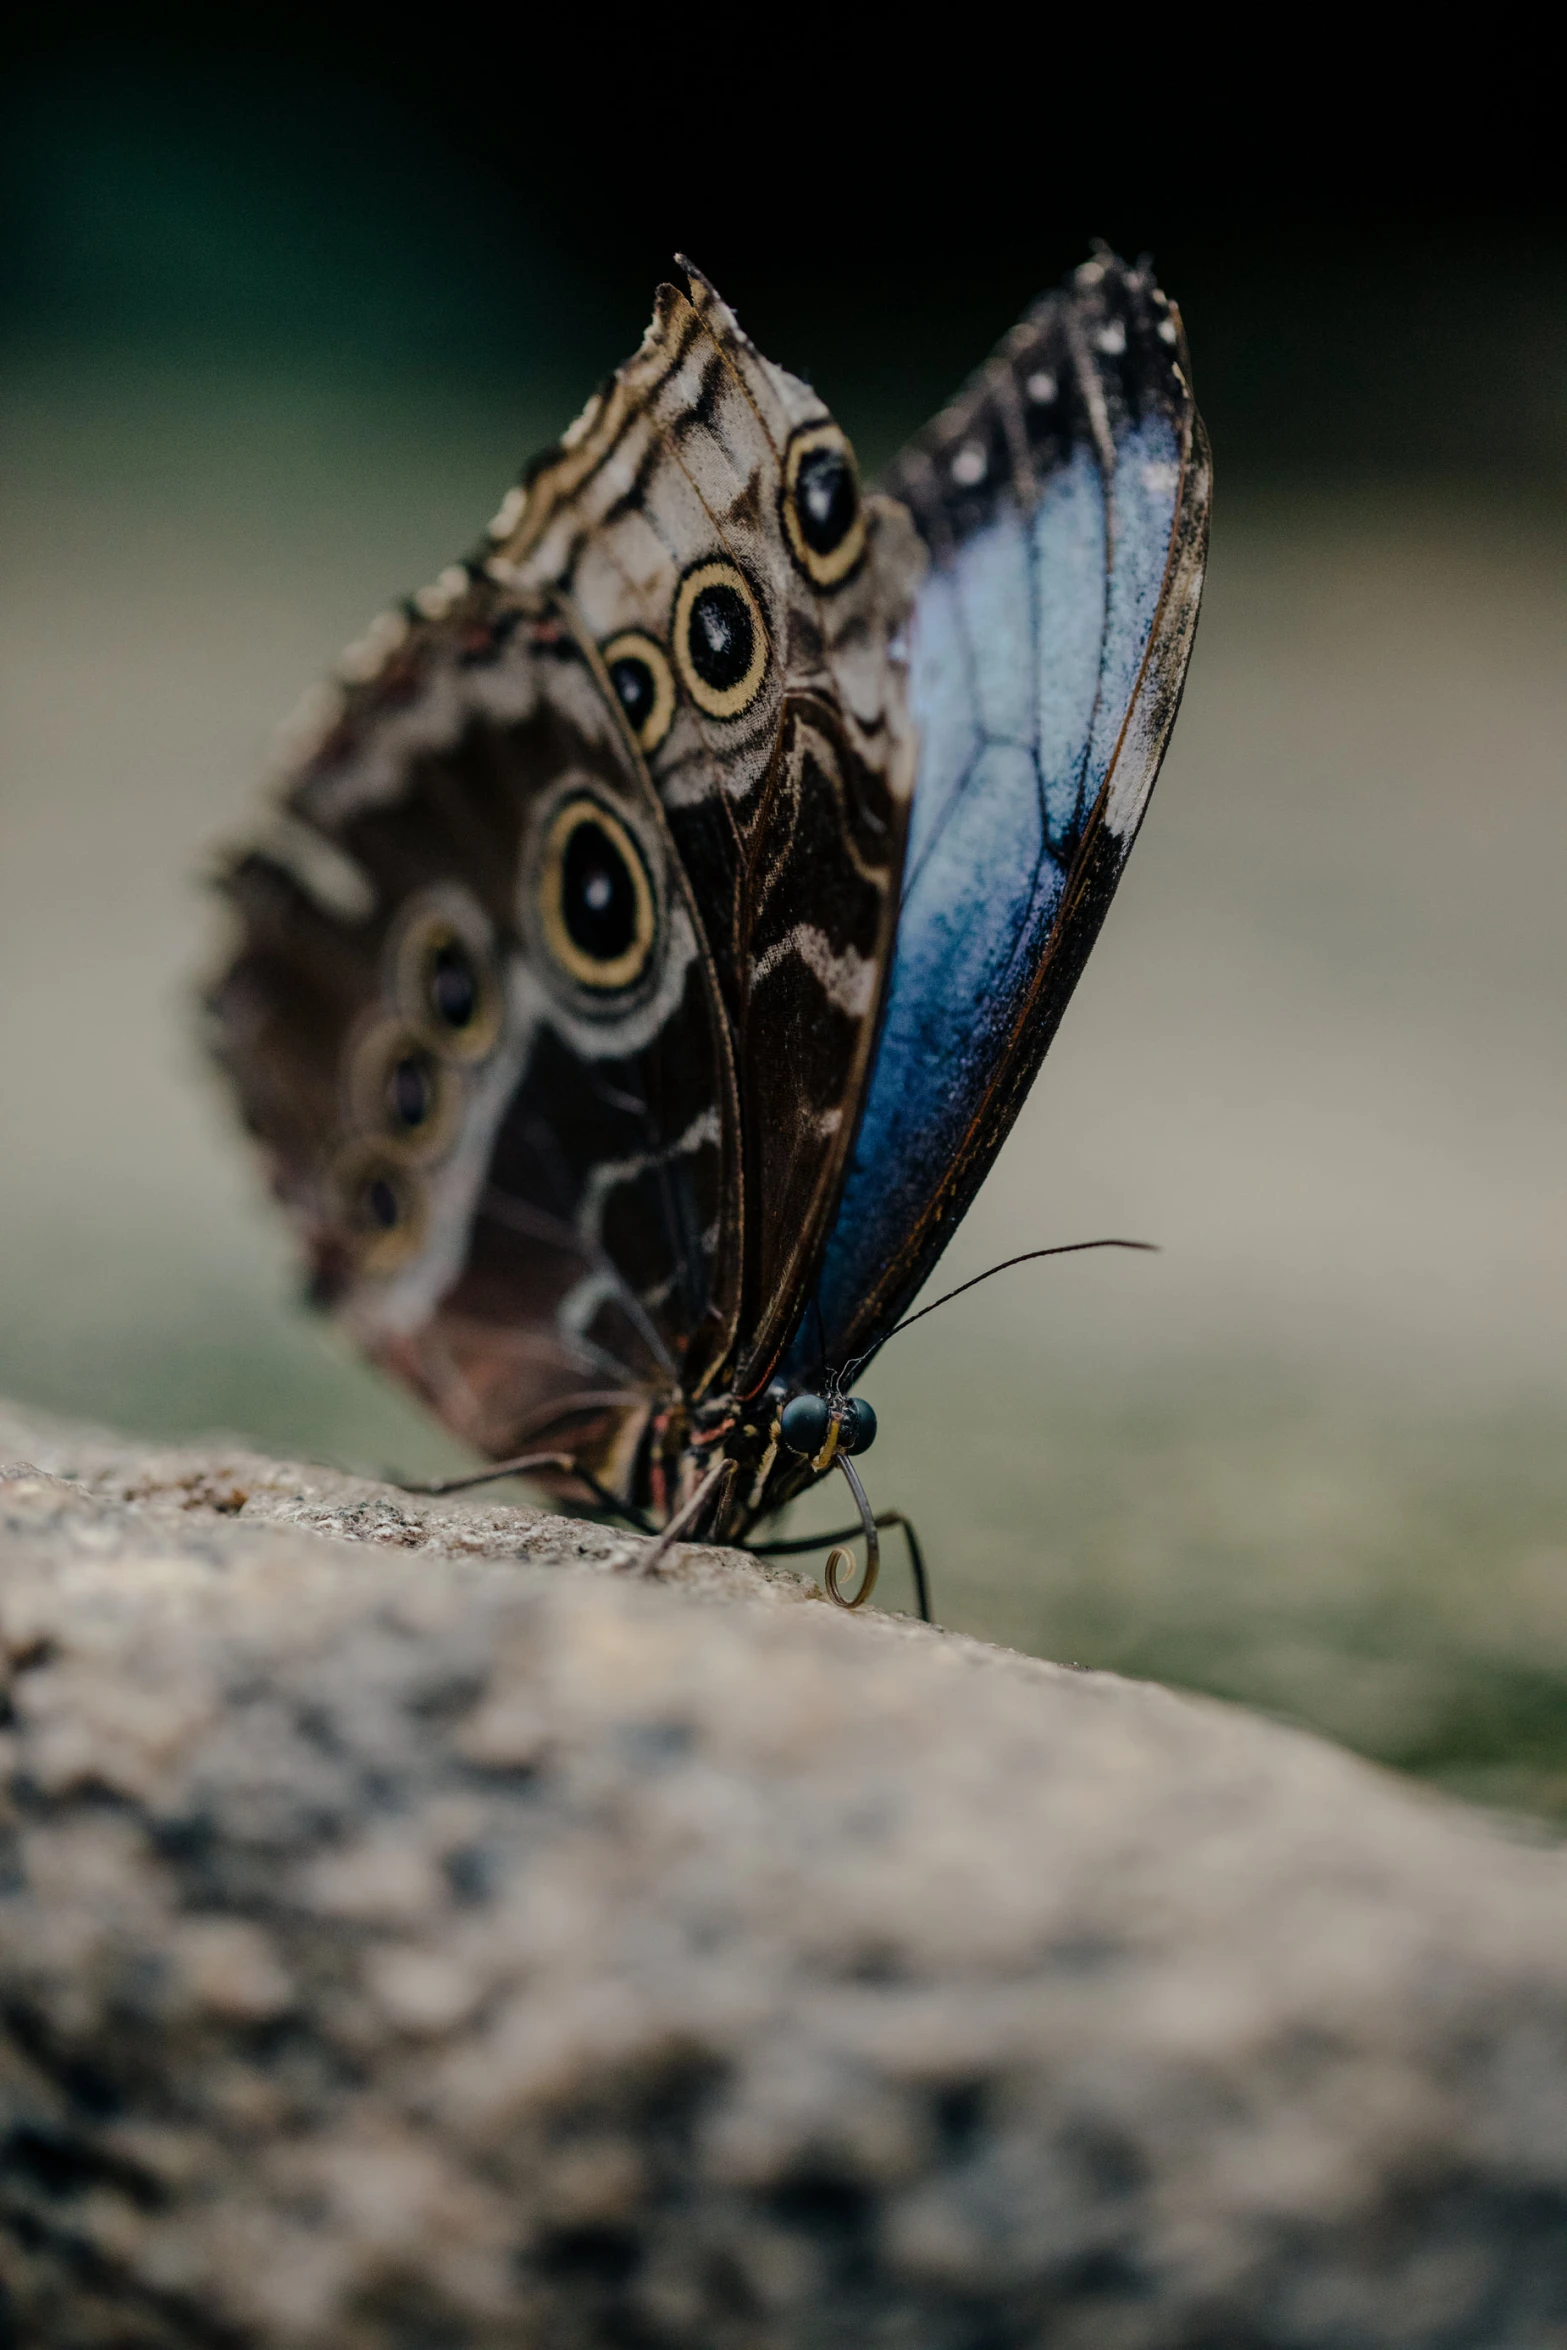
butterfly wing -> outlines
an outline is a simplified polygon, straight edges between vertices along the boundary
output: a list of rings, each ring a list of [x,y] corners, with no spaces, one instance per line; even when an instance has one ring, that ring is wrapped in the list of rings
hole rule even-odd
[[[499,516],[496,575],[570,601],[623,696],[701,915],[732,1040],[742,1123],[742,1293],[725,1383],[744,1396],[764,1383],[796,1322],[838,1197],[874,1048],[893,936],[915,759],[901,641],[924,558],[902,507],[860,495],[850,445],[813,392],[757,353],[708,283],[686,263],[684,287],[661,287],[646,341]]]
[[[287,777],[280,829],[227,876],[244,942],[213,1000],[215,1044],[307,1240],[317,1293],[458,1432],[493,1455],[514,1453],[554,1413],[575,1409],[572,1449],[625,1493],[661,1495],[642,1437],[673,1404],[764,1382],[795,1321],[835,1203],[874,1045],[896,914],[914,757],[899,640],[924,558],[902,507],[860,497],[849,445],[811,392],[761,359],[695,272],[662,291],[644,346],[501,508],[488,546],[352,649],[332,704]]]
[[[460,1436],[500,1457],[564,1411],[576,1451],[623,1487],[653,1407],[727,1347],[738,1308],[738,1231],[725,1210],[737,1184],[738,1117],[725,1018],[678,856],[597,658],[549,599],[512,591],[456,565],[412,612],[388,614],[345,659],[344,675],[293,762],[271,836],[232,864],[223,884],[243,926],[239,952],[212,996],[213,1042],[307,1245],[316,1297],[337,1310],[372,1356],[414,1386]]]
[[[1147,273],[1102,254],[1030,312],[961,395],[893,464],[886,484],[909,508],[932,559],[914,617],[910,694],[922,745],[887,1015],[850,1170],[809,1314],[790,1358],[802,1378],[864,1358],[881,1342],[927,1277],[995,1157],[1035,1075],[1101,924],[1148,801],[1180,699],[1201,593],[1212,479],[1206,438],[1193,402],[1178,315]]]

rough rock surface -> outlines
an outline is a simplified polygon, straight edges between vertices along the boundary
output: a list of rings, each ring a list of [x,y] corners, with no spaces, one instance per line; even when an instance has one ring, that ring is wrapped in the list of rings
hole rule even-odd
[[[888,1618],[849,1618],[733,1554],[686,1551],[657,1586],[620,1573],[636,1543],[496,1504],[439,1505],[223,1447],[171,1454],[0,1414],[0,1649],[9,1686],[0,1923],[0,2337],[31,2346],[263,2345],[298,2350],[547,2350],[580,2344],[726,2350],[1200,2350],[1567,2345],[1567,1866],[1311,1740],[1215,1706],[1003,1654]]]

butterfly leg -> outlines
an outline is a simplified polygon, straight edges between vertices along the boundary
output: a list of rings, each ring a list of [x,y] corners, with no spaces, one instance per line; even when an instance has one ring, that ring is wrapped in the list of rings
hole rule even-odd
[[[667,1523],[650,1550],[628,1562],[628,1570],[647,1577],[657,1574],[669,1549],[700,1521],[711,1501],[721,1502],[738,1465],[733,1458],[726,1457],[718,1462],[701,1481],[687,1501]]]
[[[930,1608],[928,1574],[917,1532],[905,1513],[895,1509],[875,1514],[874,1524],[879,1529],[901,1528],[907,1545],[910,1569],[920,1619],[928,1623],[933,1621]],[[826,1533],[749,1545],[756,1556],[767,1558],[805,1554],[848,1541],[863,1530],[859,1525]]]
[[[932,1623],[927,1571],[921,1546],[914,1526],[904,1513],[895,1509],[879,1514],[877,1522],[881,1528],[900,1527],[907,1547],[910,1571],[916,1598],[917,1611],[922,1622]]]
[[[564,1453],[537,1453],[517,1457],[481,1471],[449,1479],[426,1483],[400,1481],[399,1489],[410,1494],[440,1498],[505,1478],[552,1470],[571,1474],[590,1491],[604,1510],[629,1522],[637,1531],[651,1535],[655,1530],[640,1511],[622,1501],[572,1456]]]

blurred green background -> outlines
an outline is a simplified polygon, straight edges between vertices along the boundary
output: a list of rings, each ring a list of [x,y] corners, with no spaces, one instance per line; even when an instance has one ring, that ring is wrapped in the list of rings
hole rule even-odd
[[[921,1525],[943,1621],[1034,1650],[1240,1697],[1505,1809],[1567,1819],[1567,1049],[1564,590],[1567,531],[1567,236],[1467,139],[1467,186],[1349,172],[1350,126],[1297,138],[1129,100],[1112,139],[1066,110],[1046,142],[1017,135],[1029,77],[983,107],[906,94],[800,135],[787,110],[730,131],[716,92],[655,77],[623,118],[573,93],[564,34],[528,74],[475,53],[366,55],[320,20],[238,18],[226,34],[32,28],[8,50],[3,103],[3,777],[0,781],[0,1386],[32,1404],[170,1436],[212,1429],[353,1466],[431,1470],[453,1451],[297,1305],[286,1245],[195,1049],[192,993],[221,936],[199,883],[213,846],[245,825],[274,724],[369,614],[469,543],[518,467],[637,339],[668,252],[690,249],[771,354],[815,379],[875,466],[1097,233],[1153,254],[1185,313],[1220,481],[1210,587],[1183,716],[1140,848],[1042,1080],[938,1284],[1028,1246],[1121,1231],[1157,1239],[1162,1255],[1071,1259],[1001,1279],[899,1341],[865,1382],[883,1421],[870,1483]],[[637,97],[638,58],[596,58],[622,100]]]

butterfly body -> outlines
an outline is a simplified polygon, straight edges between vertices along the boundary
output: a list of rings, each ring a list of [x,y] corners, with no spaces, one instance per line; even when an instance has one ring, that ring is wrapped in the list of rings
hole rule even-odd
[[[1013,1117],[1096,928],[1152,782],[1191,641],[1206,507],[1206,460],[1167,305],[1145,277],[1097,263],[1103,285],[1051,298],[892,472],[889,497],[862,495],[848,443],[815,394],[760,357],[700,275],[663,290],[644,346],[503,505],[484,547],[353,647],[291,757],[274,830],[226,873],[242,941],[211,999],[215,1045],[307,1245],[314,1295],[470,1444],[497,1459],[546,1444],[629,1510],[668,1525],[704,1494],[700,1531],[741,1539],[858,1441],[843,1374],[874,1351],[929,1271]],[[784,1439],[786,1407],[819,1398],[829,1426],[809,1452]],[[1085,318],[1111,350],[1084,356]]]

